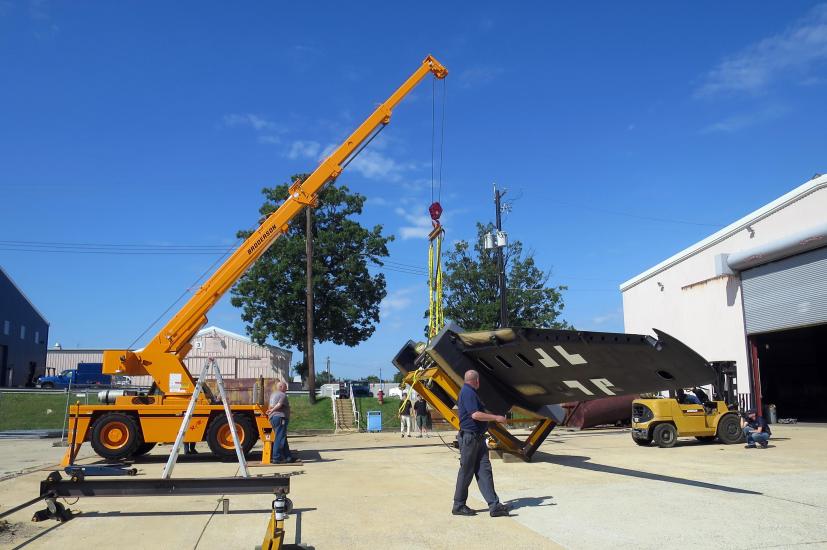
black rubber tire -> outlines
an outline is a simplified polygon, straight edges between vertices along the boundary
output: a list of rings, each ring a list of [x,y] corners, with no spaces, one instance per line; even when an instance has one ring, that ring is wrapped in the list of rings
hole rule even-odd
[[[148,453],[156,446],[155,442],[150,443],[142,442],[135,451],[132,456],[135,457],[142,456]]]
[[[54,384],[52,383],[47,383],[49,382],[42,384],[41,387],[43,389],[52,389],[54,388]]]
[[[663,423],[665,424],[660,424],[655,427],[652,433],[654,442],[661,448],[673,448],[677,440],[677,429],[671,424]]]
[[[651,437],[643,438],[638,438],[633,436],[632,438],[635,443],[640,446],[648,446],[652,443],[652,439]]]
[[[213,419],[207,429],[206,440],[210,449],[214,455],[223,460],[232,460],[236,459],[236,455],[234,446],[225,447],[219,443],[220,432],[227,430],[228,425],[226,415],[220,414]],[[234,419],[238,436],[241,441],[242,451],[246,457],[258,439],[258,432],[252,419],[248,415],[234,415]]]
[[[136,451],[143,441],[138,421],[132,416],[124,413],[113,412],[102,415],[94,423],[92,427],[91,444],[96,453],[102,457],[111,460],[119,461],[134,455]],[[111,437],[107,435],[115,425],[120,428],[121,433],[125,430],[125,436],[114,447]],[[106,443],[105,439],[110,441]]]
[[[720,441],[725,444],[734,444],[742,442],[744,438],[739,419],[735,414],[726,414],[719,420],[717,428],[717,436]]]
[[[716,438],[716,436],[695,436],[696,439],[700,442],[705,443],[709,443],[713,442]]]

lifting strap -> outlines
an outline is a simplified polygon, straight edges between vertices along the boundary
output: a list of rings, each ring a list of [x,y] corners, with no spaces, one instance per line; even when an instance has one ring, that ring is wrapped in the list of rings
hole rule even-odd
[[[443,210],[438,202],[434,202],[429,209],[435,227],[429,236],[428,267],[429,310],[428,340],[432,338],[440,331],[444,324],[443,310],[442,306],[443,300],[443,285],[441,259],[441,252],[444,235],[444,229],[438,220]]]

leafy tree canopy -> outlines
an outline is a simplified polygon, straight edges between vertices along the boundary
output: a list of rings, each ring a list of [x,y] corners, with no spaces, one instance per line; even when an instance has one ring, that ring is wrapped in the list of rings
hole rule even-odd
[[[294,373],[300,376],[304,387],[307,387],[308,366],[306,361],[299,361],[293,365],[292,370],[293,368]],[[315,373],[315,387],[318,388],[323,384],[336,382],[335,374],[331,372],[329,376],[326,370]]]
[[[371,274],[368,269],[370,264],[382,266],[381,258],[388,256],[387,244],[394,237],[382,235],[382,225],[367,229],[353,218],[361,214],[366,198],[342,185],[329,185],[319,193],[319,206],[313,211],[313,279],[315,323],[315,341],[354,346],[372,336],[379,318],[379,304],[386,295],[386,282],[383,273]],[[306,261],[305,247],[306,229],[305,216],[299,216],[291,222],[287,233],[278,239],[238,282],[232,290],[232,304],[242,309],[242,318],[252,339],[262,345],[268,337],[285,346],[294,346],[304,353],[306,345]],[[277,209],[288,195],[288,183],[264,189],[265,202],[259,211],[263,219]],[[241,230],[237,235],[245,239],[253,231]],[[305,173],[292,178],[306,178]]]
[[[488,330],[497,328],[499,319],[498,271],[495,250],[485,250],[482,243],[484,235],[494,229],[492,224],[484,225],[477,222],[477,240],[473,246],[465,241],[458,242],[447,254],[443,262],[444,316],[467,330]],[[568,329],[573,327],[560,317],[564,306],[562,292],[568,287],[562,286],[547,286],[551,273],[542,270],[536,266],[532,252],[524,253],[521,241],[511,241],[504,251],[504,260],[506,269],[508,321],[509,326]]]

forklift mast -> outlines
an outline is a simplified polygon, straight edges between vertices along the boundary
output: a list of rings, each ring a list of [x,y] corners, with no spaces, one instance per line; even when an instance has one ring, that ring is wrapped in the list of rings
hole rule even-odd
[[[738,407],[737,378],[737,367],[735,361],[714,361],[709,363],[715,372],[715,379],[713,383],[713,400],[722,401],[731,409]]]
[[[194,379],[182,361],[191,349],[190,341],[207,322],[207,313],[257,259],[261,257],[279,236],[287,231],[289,222],[307,206],[314,207],[318,204],[317,194],[327,184],[335,180],[347,165],[376,135],[390,120],[393,110],[429,73],[442,80],[448,73],[447,69],[432,56],[428,56],[414,73],[382,104],[304,180],[296,180],[290,188],[288,197],[281,206],[264,221],[206,281],[189,300],[149,342],[142,350],[104,350],[103,372],[109,374],[150,375],[161,392],[186,398],[194,390]]]

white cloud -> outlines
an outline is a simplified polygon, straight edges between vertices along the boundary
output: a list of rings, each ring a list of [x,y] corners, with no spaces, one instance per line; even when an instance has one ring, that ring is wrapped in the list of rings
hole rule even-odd
[[[417,209],[417,212],[409,212],[402,208],[396,208],[395,213],[400,217],[407,221],[409,225],[404,225],[400,227],[399,232],[402,239],[405,240],[413,238],[427,238],[433,228],[432,222],[430,216],[425,208]]]
[[[403,174],[415,168],[412,163],[400,163],[377,150],[366,148],[351,163],[350,168],[368,179],[396,182],[402,180]]]
[[[457,79],[461,88],[471,88],[487,84],[495,79],[505,71],[501,67],[489,66],[477,66],[465,70],[458,75]]]
[[[400,183],[406,187],[417,188],[421,187],[419,180],[412,180],[405,176],[418,169],[418,165],[413,162],[399,162],[384,153],[383,150],[387,149],[387,139],[378,138],[363,150],[359,154],[348,166],[347,171],[357,173],[368,179],[385,182]],[[337,145],[329,143],[318,156],[319,161],[326,158],[336,149]]]
[[[706,75],[705,81],[695,94],[699,96],[712,96],[735,93],[746,93],[755,94],[765,91],[774,81],[792,73],[798,73],[800,77],[806,78],[808,71],[827,60],[827,4],[820,4],[814,8],[804,17],[784,31],[747,47],[740,52],[724,59]]]
[[[622,309],[617,309],[617,310],[598,315],[590,319],[591,325],[594,326],[599,326],[611,323],[618,320],[622,318]]]
[[[310,159],[317,160],[321,149],[320,143],[313,141],[307,141],[297,140],[292,143],[288,152],[287,153],[287,157],[291,159]]]
[[[31,18],[37,20],[50,20],[49,10],[50,6],[48,0],[29,0],[29,13]]]
[[[411,306],[412,302],[411,294],[416,290],[413,286],[392,291],[384,298],[380,304],[380,316],[383,322],[392,316],[397,312],[406,310]]]
[[[392,203],[386,199],[382,197],[376,196],[369,196],[366,201],[366,204],[378,206],[387,206]]]
[[[278,129],[277,125],[262,116],[250,113],[236,114],[228,114],[223,117],[224,125],[228,127],[249,127],[257,131],[272,130]]]
[[[714,123],[700,130],[702,134],[715,133],[734,133],[749,127],[772,121],[781,117],[790,110],[784,106],[774,105],[754,112],[737,114]]]
[[[281,138],[276,135],[262,135],[258,137],[259,143],[275,145],[281,143]]]

